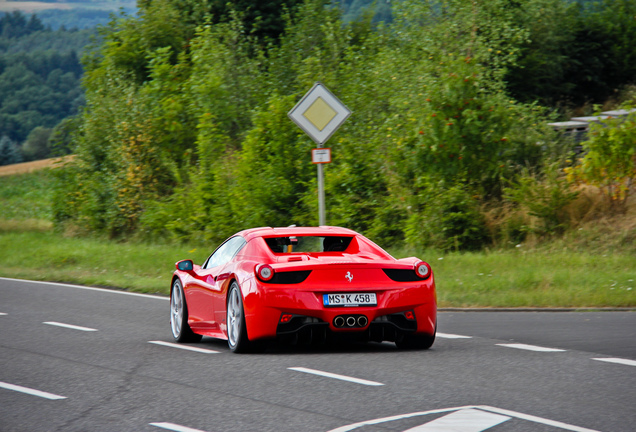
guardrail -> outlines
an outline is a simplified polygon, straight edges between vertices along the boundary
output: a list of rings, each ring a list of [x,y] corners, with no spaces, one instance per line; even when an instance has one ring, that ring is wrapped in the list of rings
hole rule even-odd
[[[622,109],[602,112],[599,116],[572,117],[570,121],[548,123],[555,131],[559,131],[567,135],[572,136],[574,140],[577,144],[583,141],[587,138],[587,134],[589,130],[590,124],[595,123],[611,118],[623,118],[636,111],[636,108],[628,110]]]

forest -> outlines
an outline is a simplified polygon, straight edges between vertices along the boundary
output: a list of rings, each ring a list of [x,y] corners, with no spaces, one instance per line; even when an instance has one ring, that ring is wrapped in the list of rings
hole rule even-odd
[[[317,221],[316,174],[309,155],[314,143],[290,121],[286,114],[315,82],[322,82],[354,112],[327,144],[332,150],[333,162],[326,167],[327,223],[356,229],[379,241],[450,250],[467,250],[521,242],[529,236],[555,235],[571,227],[573,212],[589,217],[595,211],[625,213],[635,174],[636,116],[593,126],[587,141],[579,145],[551,129],[546,122],[575,114],[590,114],[605,108],[632,108],[636,70],[636,6],[628,0],[577,3],[562,0],[494,1],[443,0],[391,2],[390,20],[374,18],[377,8],[358,14],[324,0],[274,0],[260,3],[211,1],[205,5],[193,0],[140,0],[137,15],[120,15],[99,30],[101,41],[86,49],[83,57],[85,108],[65,128],[76,161],[59,171],[53,212],[58,229],[77,234],[98,232],[113,238],[171,238],[179,241],[218,242],[239,229],[252,226],[316,225]],[[601,210],[574,205],[584,186],[597,187],[607,203]]]
[[[95,30],[59,29],[54,31],[43,25],[36,15],[27,16],[19,12],[11,12],[0,17],[0,165],[44,158],[55,152],[69,153],[68,143],[59,137],[70,121],[69,117],[79,114],[79,108],[85,104],[80,82],[84,71],[80,59],[84,48],[89,42]]]

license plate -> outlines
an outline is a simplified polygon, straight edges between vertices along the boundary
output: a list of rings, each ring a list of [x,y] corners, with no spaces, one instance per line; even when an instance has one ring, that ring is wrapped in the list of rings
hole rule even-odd
[[[377,304],[376,293],[336,293],[334,294],[323,294],[323,303],[325,307],[335,307],[368,306],[376,306]]]

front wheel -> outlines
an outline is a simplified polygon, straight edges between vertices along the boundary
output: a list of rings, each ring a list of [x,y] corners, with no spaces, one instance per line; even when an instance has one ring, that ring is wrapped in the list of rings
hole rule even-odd
[[[188,323],[188,314],[186,300],[181,282],[177,277],[173,283],[170,301],[170,322],[172,334],[175,340],[175,341],[183,343],[188,342],[199,342],[203,336],[194,333],[191,329]]]

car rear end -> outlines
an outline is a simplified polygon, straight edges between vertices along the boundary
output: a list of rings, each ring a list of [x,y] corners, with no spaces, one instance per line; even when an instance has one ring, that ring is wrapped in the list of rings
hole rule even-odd
[[[350,256],[346,258],[330,256],[322,256],[300,261],[271,264],[264,268],[257,268],[254,282],[257,286],[253,298],[246,297],[246,309],[250,309],[253,326],[247,325],[250,338],[266,337],[274,335],[283,340],[294,342],[321,342],[331,338],[343,338],[367,341],[398,341],[409,335],[434,335],[436,323],[436,301],[434,277],[428,265],[416,259],[404,260],[380,260]]]

